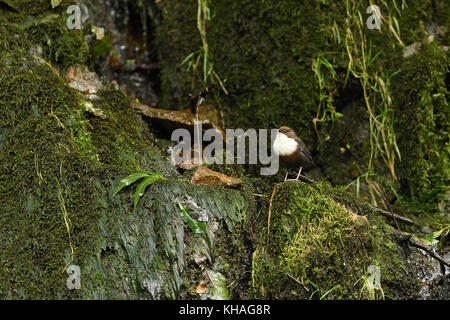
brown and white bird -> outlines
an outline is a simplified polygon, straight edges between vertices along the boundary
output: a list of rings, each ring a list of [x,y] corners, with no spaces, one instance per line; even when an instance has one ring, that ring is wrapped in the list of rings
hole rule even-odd
[[[273,145],[273,149],[276,155],[278,155],[280,160],[280,164],[288,169],[292,169],[299,170],[297,176],[295,180],[298,180],[303,168],[308,169],[315,166],[315,164],[310,153],[305,144],[297,135],[294,130],[285,126],[283,126],[278,129],[278,132],[276,138]],[[285,182],[288,175],[288,171],[285,177]]]

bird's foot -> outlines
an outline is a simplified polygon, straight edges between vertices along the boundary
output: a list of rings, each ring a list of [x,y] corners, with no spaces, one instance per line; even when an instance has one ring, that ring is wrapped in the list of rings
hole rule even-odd
[[[299,180],[299,178],[301,175],[301,174],[303,167],[300,167],[299,170],[298,174],[295,180]]]

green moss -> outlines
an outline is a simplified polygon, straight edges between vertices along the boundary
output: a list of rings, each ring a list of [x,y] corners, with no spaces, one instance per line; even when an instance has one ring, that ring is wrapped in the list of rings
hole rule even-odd
[[[381,270],[381,284],[386,298],[396,299],[414,296],[415,287],[402,250],[384,224],[366,205],[357,203],[353,197],[340,188],[333,188],[325,184],[308,185],[287,182],[279,186],[273,201],[270,232],[268,237],[266,229],[259,234],[264,239],[255,251],[252,271],[256,298],[275,299],[360,299],[362,280],[369,265],[377,265]],[[297,281],[303,282],[304,286],[298,284]]]
[[[68,16],[65,12],[65,8],[74,1],[66,1],[62,3],[60,7],[52,10],[50,6],[49,1],[45,1],[45,6],[41,2],[31,1],[36,4],[36,9],[32,9],[30,5],[23,7],[29,9],[22,11],[23,0],[17,12],[3,11],[0,10],[0,23],[2,26],[2,44],[4,51],[4,58],[15,56],[10,60],[19,62],[33,57],[42,55],[45,60],[53,62],[64,69],[75,64],[81,64],[86,61],[88,52],[88,46],[84,40],[82,31],[75,29],[71,30],[67,27],[66,23]]]
[[[187,194],[219,222],[221,230],[216,242],[223,243],[240,224],[247,195],[238,191],[219,188],[200,188],[192,185],[176,172],[166,155],[155,146],[147,124],[130,106],[128,97],[121,92],[105,88],[93,104],[105,112],[107,119],[100,119],[86,112],[80,94],[69,87],[58,71],[72,64],[85,62],[84,42],[81,32],[69,32],[63,22],[63,17],[55,16],[54,11],[42,11],[33,16],[8,10],[0,14],[2,32],[0,39],[0,177],[4,182],[0,187],[0,265],[0,297],[13,299],[34,298],[106,298],[177,298],[183,294],[186,272],[184,249],[184,229],[176,200],[187,200]],[[134,189],[129,188],[112,197],[121,177],[141,169],[164,173],[168,180],[149,187],[139,203],[136,214],[132,214]],[[67,275],[63,270],[68,262],[80,266],[82,290],[71,291],[66,288]],[[226,255],[236,252],[242,241],[242,236],[233,237],[233,245],[225,250],[218,249],[218,260],[228,261]],[[223,273],[233,278],[241,272],[238,264],[224,268]],[[39,55],[38,44],[44,49],[42,58],[34,58]],[[64,217],[66,211],[70,238]],[[71,261],[71,244],[74,249],[73,261]]]
[[[316,1],[302,2],[291,0],[276,1],[250,0],[238,1],[223,0],[211,2],[212,19],[207,24],[207,39],[214,63],[214,69],[226,83],[230,95],[226,96],[218,86],[210,101],[222,111],[226,128],[267,128],[287,125],[295,129],[314,153],[327,178],[339,185],[345,185],[366,172],[370,158],[369,119],[362,94],[360,79],[352,79],[345,83],[349,59],[345,38],[347,13],[345,2],[339,5],[328,1]],[[201,41],[196,22],[197,1],[190,0],[182,2],[169,0],[161,3],[164,24],[157,30],[158,49],[162,70],[162,102],[164,107],[173,107],[173,99],[179,99],[179,107],[188,106],[188,93],[200,91],[204,85],[201,79],[202,72],[193,73],[180,63],[191,53],[199,49]],[[400,153],[408,160],[411,149],[427,149],[424,139],[410,139],[406,134],[409,125],[402,127],[402,122],[395,122],[406,107],[402,101],[408,97],[407,90],[415,90],[418,81],[414,71],[403,70],[402,46],[390,30],[385,20],[380,31],[363,28],[361,35],[366,43],[365,59],[370,48],[372,58],[376,53],[378,57],[367,66],[371,82],[378,76],[384,79],[402,69],[402,79],[397,76],[391,79],[392,104],[395,109],[394,133],[399,132],[397,142],[400,146]],[[392,17],[393,28],[397,28],[394,17],[398,23],[398,34],[405,46],[421,40],[427,35],[426,27],[433,23],[443,26],[448,24],[448,5],[446,1],[428,1],[412,0],[404,7],[397,1],[389,1],[379,5],[385,18]],[[318,127],[322,138],[330,136],[328,141],[320,141],[314,129],[313,120],[316,116],[319,104],[324,95],[332,97],[331,102],[336,111],[345,113],[345,119],[320,123]],[[383,187],[382,194],[390,193],[392,186],[397,186],[379,155],[374,164],[377,183]],[[335,78],[323,68],[324,86],[321,91],[312,67],[314,61],[320,54],[332,64],[336,74]],[[350,15],[366,22],[368,1],[351,1]],[[356,41],[352,59],[355,65],[364,58],[361,54],[361,38],[355,26],[351,26],[352,38]],[[444,71],[443,57],[427,51],[423,55],[433,62],[429,69],[431,73]],[[440,141],[433,150],[443,149],[442,141],[448,140],[444,124],[440,133],[429,127]],[[410,99],[428,99],[430,103],[443,104],[447,95],[434,96],[432,95]],[[379,93],[368,90],[375,111],[381,101]],[[427,165],[416,159],[417,164],[415,177],[426,174]],[[405,169],[411,162],[407,160],[401,163],[397,159],[398,169],[404,182]],[[448,31],[439,41],[448,46]],[[343,155],[339,147],[345,147],[348,143],[351,149]],[[447,168],[445,160],[439,162],[436,167]],[[435,90],[445,90],[445,85],[441,82]],[[418,183],[417,189],[423,188],[423,184]],[[446,79],[443,72],[440,79]]]
[[[82,32],[78,30],[71,30],[67,28],[66,23],[67,16],[61,15],[57,13],[55,17],[43,18],[35,25],[24,30],[25,32],[29,32],[36,40],[39,39],[44,50],[44,53],[47,59],[53,61],[62,67],[66,67],[77,64],[84,64],[87,58],[88,47],[85,41],[84,41]]]
[[[348,63],[348,58],[344,42],[344,21],[346,17],[345,6],[338,6],[326,1],[314,1],[306,3],[290,0],[279,1],[275,3],[267,1],[237,1],[225,0],[211,3],[213,18],[207,25],[208,44],[213,55],[215,71],[226,80],[230,96],[226,98],[222,93],[216,103],[223,109],[226,120],[236,127],[277,127],[281,125],[288,125],[299,129],[308,144],[312,144],[314,136],[312,120],[317,110],[319,92],[312,66],[313,59],[321,52],[334,65],[336,70],[345,74]],[[158,31],[160,59],[163,66],[162,72],[164,101],[168,107],[172,97],[177,97],[187,105],[187,94],[193,90],[199,90],[203,85],[195,75],[192,83],[192,74],[181,62],[187,56],[199,48],[201,44],[196,22],[196,1],[166,1],[162,4],[163,10],[164,24]],[[430,20],[431,2],[413,1],[397,16],[402,35],[407,42],[419,40],[425,32],[423,24]],[[372,41],[374,53],[381,51],[383,64],[391,64],[393,55],[400,53],[401,47],[395,45],[396,40],[388,32],[388,37],[380,32],[367,30],[367,41]],[[337,43],[333,36],[332,27],[335,21],[340,30],[341,44]],[[363,3],[356,8],[364,15],[368,4]],[[389,13],[395,14],[394,6],[388,6]],[[333,83],[331,75],[327,75],[325,81]],[[243,116],[252,113],[252,118]],[[330,88],[337,87],[335,82]]]
[[[424,46],[417,54],[404,60],[400,68],[401,72],[395,86],[396,98],[396,131],[398,135],[399,147],[402,151],[402,161],[397,164],[401,183],[406,195],[415,198],[431,206],[429,210],[436,211],[438,203],[448,189],[450,178],[450,157],[449,136],[450,128],[449,124],[450,110],[448,103],[449,93],[444,82],[448,81],[449,61],[449,53],[441,50],[436,43]]]
[[[2,185],[1,196],[2,260],[4,267],[1,272],[2,283],[0,290],[2,296],[12,298],[27,298],[39,296],[60,296],[64,277],[62,271],[70,256],[70,243],[63,219],[63,205],[69,214],[69,218],[74,225],[79,226],[71,235],[75,250],[75,263],[80,263],[89,250],[89,245],[78,247],[79,243],[91,243],[94,224],[99,213],[93,191],[89,186],[95,171],[95,164],[91,163],[79,149],[76,142],[72,137],[68,120],[71,114],[71,120],[83,125],[78,96],[46,65],[34,65],[12,68],[1,64],[0,96],[1,128],[4,138],[2,146],[0,176],[6,183]]]

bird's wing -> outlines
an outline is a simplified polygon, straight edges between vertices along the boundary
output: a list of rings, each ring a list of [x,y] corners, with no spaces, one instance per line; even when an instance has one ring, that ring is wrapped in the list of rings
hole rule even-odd
[[[299,151],[304,159],[306,160],[306,159],[310,162],[312,166],[315,166],[312,156],[310,152],[303,141],[300,138],[296,137],[295,139],[299,146]]]

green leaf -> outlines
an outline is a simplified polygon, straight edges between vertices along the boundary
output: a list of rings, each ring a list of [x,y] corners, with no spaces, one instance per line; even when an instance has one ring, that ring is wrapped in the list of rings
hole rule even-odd
[[[193,52],[191,53],[182,61],[181,65],[183,65],[188,61],[192,59],[193,59],[193,58],[196,53],[197,52]]]
[[[438,243],[437,237],[438,239],[441,235],[444,237],[446,237],[450,229],[450,226],[448,226],[440,230],[436,231],[424,236],[423,238],[427,240],[430,244],[434,245],[434,244]]]
[[[338,112],[335,112],[335,118],[338,119],[343,117],[343,114]]]
[[[57,7],[61,4],[62,0],[51,0],[52,9],[56,8]]]
[[[132,174],[121,180],[120,181],[119,185],[113,195],[113,197],[121,190],[125,187],[144,177],[147,177],[151,175],[147,172],[138,172],[140,173],[136,173]]]
[[[421,238],[424,239],[427,245],[434,245],[439,242],[436,240],[435,233],[433,233],[425,235]],[[423,241],[422,242],[423,244]]]
[[[141,182],[137,187],[134,196],[134,213],[136,210],[136,208],[140,198],[144,193],[148,185],[149,185],[157,181],[164,179],[161,174],[155,174],[153,175],[148,177]]]
[[[212,240],[207,230],[206,222],[200,221],[193,219],[190,215],[190,208],[178,202],[178,204],[181,210],[180,213],[184,222],[187,223],[190,228],[194,233],[199,235],[203,237],[207,243],[211,257],[214,261],[214,254],[212,246],[213,245]]]
[[[181,207],[181,212],[180,212],[184,222],[187,223],[191,230],[196,234],[204,236],[206,235],[206,224],[205,222],[201,222],[197,220],[190,217],[190,208],[180,203],[179,202],[180,209]]]

